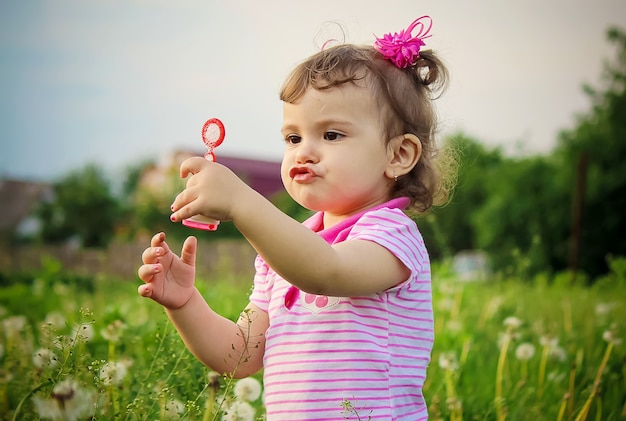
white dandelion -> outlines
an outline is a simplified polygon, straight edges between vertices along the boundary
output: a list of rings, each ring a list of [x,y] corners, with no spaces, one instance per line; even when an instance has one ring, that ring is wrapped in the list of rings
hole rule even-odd
[[[10,338],[18,336],[23,329],[24,329],[27,324],[27,320],[25,316],[13,316],[3,320],[2,322],[4,329],[6,337]]]
[[[33,398],[36,410],[41,418],[62,421],[75,421],[79,419],[86,419],[93,415],[94,409],[94,396],[92,392],[80,387],[75,381],[69,379],[57,384],[53,389],[50,398],[43,398],[36,396]]]
[[[529,343],[521,343],[516,349],[515,354],[518,359],[518,360],[525,361],[531,359],[535,354],[535,347],[533,344]]]
[[[237,381],[233,389],[233,393],[237,399],[252,402],[256,400],[260,397],[262,389],[261,383],[255,378],[251,377],[247,377]]]
[[[127,372],[127,366],[125,363],[117,361],[119,362],[107,362],[101,367],[99,376],[105,386],[120,386],[126,376]]]
[[[508,329],[512,329],[514,330],[520,327],[523,323],[519,318],[512,316],[508,316],[503,322],[504,326],[508,328]]]
[[[171,399],[166,402],[164,409],[165,414],[165,419],[172,420],[179,419],[184,412],[185,412],[185,408],[184,404],[180,401],[176,399]]]
[[[455,353],[452,352],[440,353],[438,360],[438,363],[441,368],[445,370],[456,371],[458,368],[458,361]]]
[[[222,421],[253,421],[255,416],[255,410],[248,402],[236,400],[229,405],[224,411],[222,417]]]
[[[59,363],[57,356],[53,350],[46,348],[41,348],[33,353],[32,357],[32,361],[36,368],[42,369],[46,368],[50,368],[55,366]]]
[[[46,325],[50,326],[56,329],[61,329],[65,327],[66,323],[66,318],[59,312],[51,312],[46,315],[43,324]]]
[[[100,331],[101,336],[106,340],[110,342],[118,342],[120,339],[124,330],[126,329],[126,324],[120,320],[115,320]]]
[[[614,345],[619,345],[622,343],[622,339],[617,337],[615,331],[613,330],[606,330],[608,331],[604,331],[602,336],[605,341]]]

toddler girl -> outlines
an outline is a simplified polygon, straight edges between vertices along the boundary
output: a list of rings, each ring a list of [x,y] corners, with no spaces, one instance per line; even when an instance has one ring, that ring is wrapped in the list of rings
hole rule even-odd
[[[445,184],[434,160],[435,113],[431,102],[437,89],[443,87],[447,74],[445,68],[431,51],[420,51],[430,28],[430,17],[421,17],[405,31],[377,39],[375,46],[340,45],[322,50],[295,68],[279,93],[285,107],[282,134],[286,145],[280,174],[287,191],[300,205],[317,212],[302,224],[285,215],[223,165],[194,157],[181,164],[181,176],[189,177],[186,188],[174,199],[171,220],[177,222],[198,214],[214,219],[232,221],[258,253],[254,286],[249,303],[237,323],[215,314],[194,286],[196,239],[190,236],[184,243],[180,258],[169,249],[163,233],[157,234],[143,254],[139,275],[144,282],[138,293],[163,305],[188,348],[200,361],[218,372],[245,378],[263,368],[267,420],[331,420],[358,419],[415,421],[428,418],[422,391],[434,338],[429,257],[418,227],[403,211],[425,212],[446,194]]]

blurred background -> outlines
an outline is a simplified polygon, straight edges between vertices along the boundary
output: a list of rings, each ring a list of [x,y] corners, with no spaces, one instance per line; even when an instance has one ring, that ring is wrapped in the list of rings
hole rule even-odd
[[[283,111],[277,93],[289,70],[331,38],[367,44],[386,33],[403,30],[418,16],[430,14],[434,25],[426,46],[437,51],[451,70],[451,85],[438,103],[441,144],[456,147],[460,156],[459,181],[450,204],[417,219],[435,260],[456,259],[460,267],[484,266],[494,273],[517,273],[523,276],[570,270],[592,278],[606,272],[611,257],[625,255],[626,169],[625,41],[626,3],[621,0],[495,1],[462,2],[322,0],[300,5],[285,1],[123,1],[36,0],[27,2],[0,0],[0,246],[4,248],[0,269],[37,265],[44,248],[70,265],[77,252],[121,250],[126,258],[98,254],[90,260],[131,277],[140,255],[123,247],[141,244],[156,230],[166,229],[174,239],[182,239],[191,231],[168,222],[169,204],[182,185],[177,176],[178,165],[185,157],[204,153],[199,131],[207,118],[218,117],[225,122],[227,137],[216,153],[219,159],[289,214],[301,220],[308,215],[283,193],[278,172],[283,143],[279,134]],[[225,224],[214,234],[200,234],[204,240],[240,238],[232,226]]]

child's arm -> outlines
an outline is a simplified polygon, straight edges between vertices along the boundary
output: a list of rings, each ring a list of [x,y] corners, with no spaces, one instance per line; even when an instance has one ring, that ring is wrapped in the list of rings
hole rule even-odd
[[[217,314],[208,305],[194,285],[197,240],[190,236],[184,243],[180,258],[169,249],[162,232],[152,237],[151,246],[145,250],[142,256],[144,264],[138,269],[139,277],[146,283],[138,288],[140,295],[150,298],[164,306],[168,315],[188,348],[199,360],[212,369],[223,374],[232,374],[237,377],[243,377],[253,374],[261,368],[265,342],[265,331],[268,326],[267,314],[252,304],[248,305],[236,323]]]
[[[407,280],[410,271],[387,249],[373,242],[360,240],[348,241],[332,246],[312,231],[283,213],[243,182],[224,166],[198,158],[192,158],[182,163],[181,172],[182,177],[193,174],[187,182],[187,187],[173,202],[173,220],[178,221],[199,213],[219,220],[232,220],[243,235],[272,268],[287,280],[306,292],[334,296],[367,295],[385,290]]]

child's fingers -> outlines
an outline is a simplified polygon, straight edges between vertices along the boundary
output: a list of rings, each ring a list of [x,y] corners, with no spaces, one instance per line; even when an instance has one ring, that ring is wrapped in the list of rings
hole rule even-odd
[[[153,247],[162,246],[165,241],[165,233],[161,232],[159,232],[152,237],[151,242],[151,246]]]
[[[148,284],[143,284],[145,285],[140,285],[138,288],[138,292],[140,296],[148,298],[152,296],[152,290]]]
[[[199,157],[193,157],[187,159],[183,161],[180,167],[180,174],[182,178],[186,178],[190,174],[195,174],[201,171],[208,162],[206,159]]]
[[[158,263],[159,258],[165,255],[167,251],[164,247],[150,247],[145,249],[142,255],[142,260],[144,264]]]
[[[138,270],[138,275],[140,279],[147,283],[151,282],[154,276],[161,271],[161,265],[157,264],[143,264]]]
[[[185,241],[182,248],[181,255],[181,260],[185,263],[193,266],[195,264],[197,245],[197,239],[193,236],[189,236]]]

